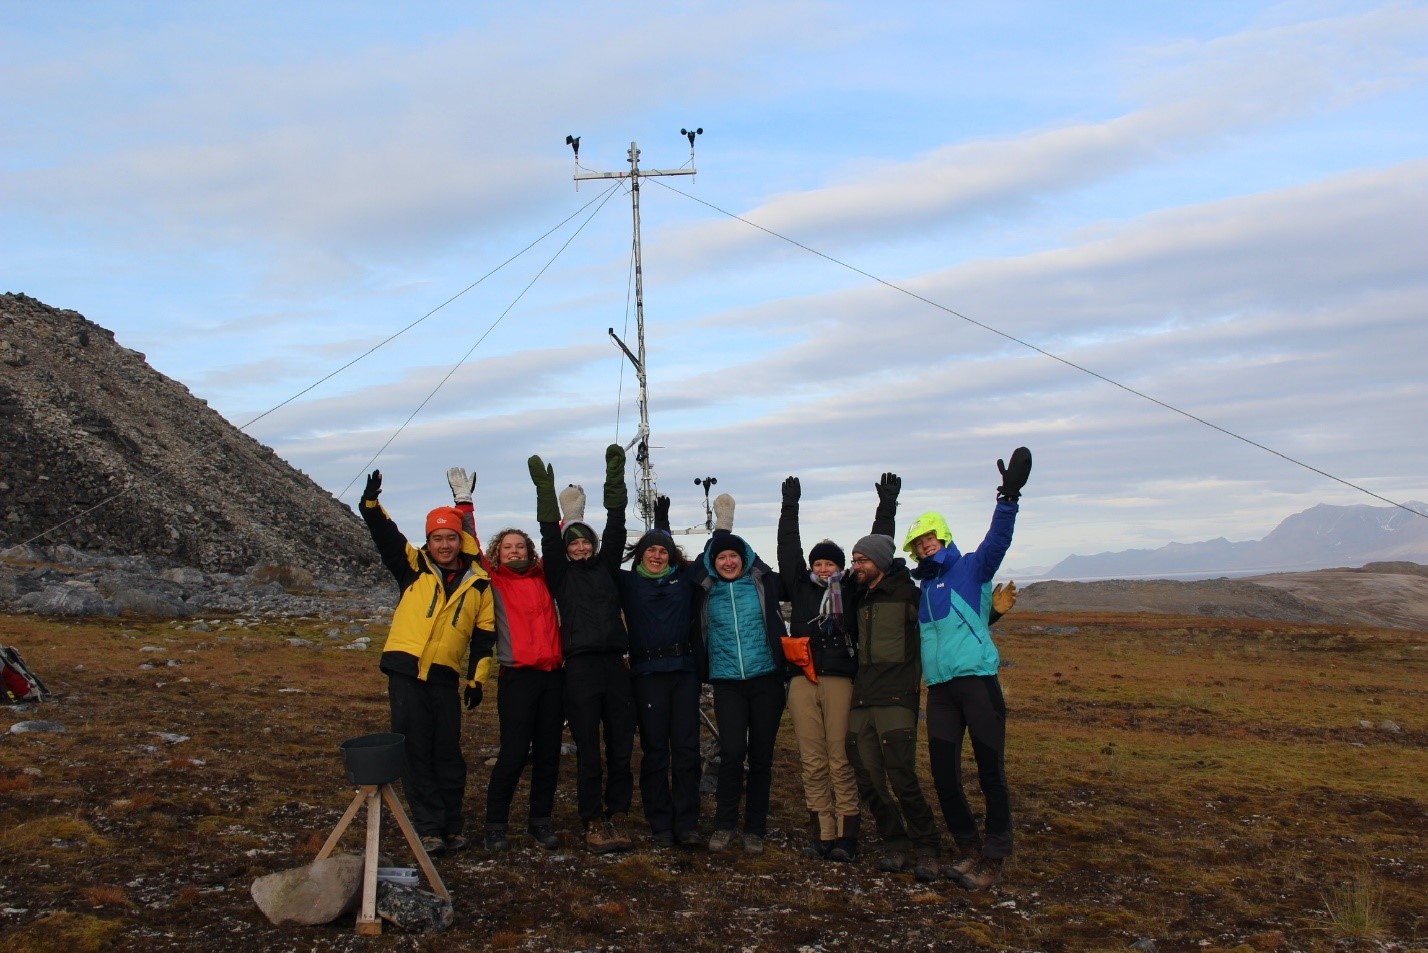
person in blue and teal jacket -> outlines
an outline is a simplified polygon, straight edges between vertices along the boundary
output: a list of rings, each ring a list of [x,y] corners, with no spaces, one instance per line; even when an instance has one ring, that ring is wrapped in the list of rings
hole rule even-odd
[[[978,548],[964,554],[955,546],[946,520],[938,513],[924,513],[910,525],[903,548],[918,562],[912,574],[921,587],[918,616],[924,681],[927,685],[927,726],[932,777],[944,817],[962,856],[948,871],[966,889],[983,890],[999,881],[1002,861],[1013,852],[1009,795],[1004,762],[1006,707],[998,678],[999,655],[989,631],[994,577],[1012,541],[1020,494],[1032,467],[1031,451],[1021,446],[1012,453],[1010,466],[998,459],[1002,479],[990,528]],[[964,794],[960,772],[963,734],[970,735],[986,807],[985,838],[979,831]]]
[[[715,715],[720,745],[720,763],[716,791],[716,812],[708,849],[715,852],[725,850],[734,839],[743,799],[743,848],[747,853],[762,853],[768,818],[774,746],[785,702],[786,661],[781,640],[787,632],[778,606],[782,588],[778,575],[756,556],[751,546],[731,532],[734,500],[723,493],[714,502],[716,528],[697,563],[699,656],[701,676],[713,686]]]

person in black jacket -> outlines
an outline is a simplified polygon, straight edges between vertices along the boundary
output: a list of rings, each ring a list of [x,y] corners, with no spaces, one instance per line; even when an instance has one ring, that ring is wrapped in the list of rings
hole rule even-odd
[[[800,480],[791,476],[782,484],[782,505],[778,527],[778,564],[785,597],[790,604],[790,636],[784,639],[785,655],[799,670],[789,683],[788,702],[798,743],[811,841],[804,855],[846,862],[855,859],[861,825],[857,778],[846,753],[849,714],[858,662],[853,614],[855,581],[847,572],[844,551],[829,539],[813,546],[804,562],[799,523]],[[885,472],[875,486],[879,499],[871,532],[891,537],[894,530],[900,477]]]
[[[669,497],[662,496],[657,499],[655,526],[629,547],[625,556],[633,560],[632,568],[619,572],[618,584],[630,641],[630,663],[641,747],[640,786],[643,811],[657,846],[692,846],[703,843],[698,829],[701,758],[699,735],[700,687],[693,612],[697,573],[669,532]]]
[[[616,581],[622,557],[628,496],[624,480],[624,450],[614,443],[607,448],[604,497],[607,519],[602,540],[584,520],[585,491],[571,484],[559,496],[565,519],[560,522],[552,467],[533,455],[527,465],[537,492],[537,512],[546,582],[558,608],[565,669],[564,694],[565,712],[577,753],[577,807],[584,827],[586,848],[595,853],[627,850],[633,845],[624,827],[633,796],[632,753],[635,728],[634,706],[626,655],[629,647]]]

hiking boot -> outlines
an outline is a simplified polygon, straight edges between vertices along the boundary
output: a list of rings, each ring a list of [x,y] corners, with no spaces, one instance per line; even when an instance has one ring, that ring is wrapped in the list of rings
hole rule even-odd
[[[902,872],[908,870],[913,864],[906,853],[901,851],[890,851],[884,853],[878,864],[879,871],[890,873]]]
[[[610,834],[616,844],[615,849],[621,851],[630,850],[633,846],[633,841],[626,830],[626,815],[622,813],[615,813],[608,819],[607,823]]]
[[[957,845],[961,855],[959,859],[945,868],[943,872],[945,877],[956,880],[959,875],[968,873],[981,857],[980,847],[973,844]]]
[[[444,838],[439,835],[422,835],[420,839],[421,846],[429,856],[440,856],[446,852],[446,843]]]
[[[443,837],[445,852],[449,853],[463,850],[468,844],[467,838],[460,834],[450,834]]]
[[[680,846],[689,847],[695,847],[700,846],[704,840],[697,829],[692,828],[690,829],[678,832],[675,836],[676,840]]]
[[[746,853],[753,855],[759,855],[763,853],[764,849],[764,837],[761,835],[746,833],[743,836],[743,848]]]
[[[999,883],[1001,878],[1002,859],[982,857],[965,873],[958,875],[956,879],[960,886],[970,891],[978,891],[985,890]]]
[[[805,859],[828,859],[830,853],[833,848],[835,842],[831,840],[814,839],[800,852]]]
[[[675,844],[675,836],[672,831],[664,830],[652,832],[651,839],[654,844],[659,847],[673,847]]]
[[[835,839],[827,855],[827,859],[837,862],[847,863],[856,859],[858,851],[858,839],[860,834],[861,820],[860,815],[849,815],[841,818],[842,828],[842,834]]]
[[[941,875],[941,866],[937,857],[918,857],[915,862],[914,873],[915,880],[919,882],[932,882],[938,880]]]
[[[731,829],[718,829],[713,832],[710,837],[708,843],[708,849],[712,852],[721,852],[730,846],[734,838],[735,832]]]
[[[533,821],[528,826],[526,833],[542,847],[548,850],[556,850],[560,845],[560,839],[547,821]]]
[[[486,831],[483,844],[485,850],[493,852],[504,852],[510,848],[505,825],[488,825]]]
[[[604,854],[627,849],[628,844],[622,845],[616,836],[610,821],[602,819],[595,819],[587,822],[585,833],[585,846],[591,853]]]

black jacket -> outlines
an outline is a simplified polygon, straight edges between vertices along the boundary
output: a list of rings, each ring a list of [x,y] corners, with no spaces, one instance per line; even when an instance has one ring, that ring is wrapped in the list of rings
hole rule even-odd
[[[606,526],[599,548],[591,558],[576,562],[567,557],[560,523],[540,522],[542,557],[547,585],[559,611],[562,653],[566,659],[583,654],[615,652],[623,654],[629,650],[629,640],[622,617],[616,578],[619,571],[625,534],[625,516],[623,510],[608,509]]]
[[[777,555],[784,600],[790,603],[790,633],[794,638],[807,637],[815,671],[820,675],[854,677],[858,667],[855,613],[857,597],[857,585],[849,571],[842,580],[843,624],[835,627],[830,620],[818,620],[819,609],[827,588],[811,580],[802,544],[799,523],[799,503],[786,501],[781,508],[777,539]],[[889,505],[879,503],[870,533],[892,536],[895,530],[896,502]]]

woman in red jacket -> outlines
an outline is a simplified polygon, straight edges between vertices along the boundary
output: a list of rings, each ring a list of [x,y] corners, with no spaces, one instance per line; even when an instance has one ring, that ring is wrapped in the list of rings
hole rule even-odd
[[[488,783],[485,846],[490,851],[508,850],[507,828],[510,803],[527,762],[532,766],[527,833],[545,848],[556,849],[560,842],[551,825],[564,719],[562,657],[556,611],[546,584],[542,563],[528,534],[511,527],[496,533],[480,559],[490,577],[494,597],[495,659],[499,667],[497,702],[501,746]],[[447,471],[456,507],[471,524],[468,530],[475,537],[472,492],[476,480],[459,467]]]

